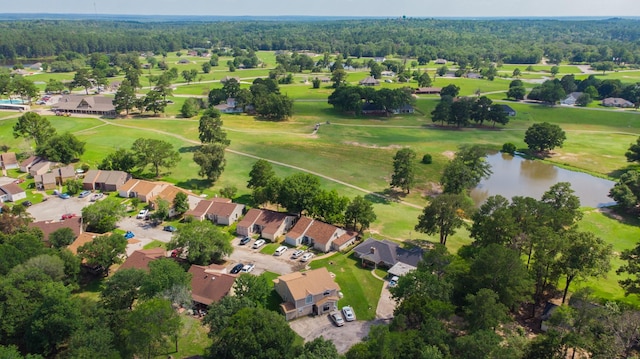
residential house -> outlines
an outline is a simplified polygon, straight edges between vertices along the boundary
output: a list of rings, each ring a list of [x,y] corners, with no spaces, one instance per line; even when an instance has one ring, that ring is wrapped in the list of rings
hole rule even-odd
[[[38,228],[44,233],[43,240],[46,242],[48,242],[50,234],[55,231],[61,228],[71,228],[77,238],[82,231],[82,221],[80,217],[71,218],[59,221],[39,221],[30,223],[27,227],[34,228]]]
[[[566,98],[560,101],[561,104],[564,105],[568,105],[572,106],[576,104],[576,102],[578,99],[582,94],[582,92],[573,92],[569,94],[568,94]]]
[[[68,166],[57,168],[56,168],[51,172],[55,175],[57,184],[60,185],[64,185],[64,183],[68,180],[74,179],[76,178],[76,174],[75,169],[72,165],[66,165]]]
[[[127,269],[131,269],[131,268],[144,270],[148,272],[149,270],[149,262],[162,258],[167,258],[166,250],[162,248],[155,248],[149,249],[137,250],[127,257],[127,258],[123,263],[117,270]]]
[[[84,245],[93,241],[96,237],[103,236],[108,236],[112,234],[110,233],[100,234],[88,232],[81,232],[71,244],[66,248],[70,251],[75,255],[79,254],[78,253],[78,249]]]
[[[502,104],[500,105],[505,113],[509,116],[516,116],[516,110],[515,110],[509,106],[504,104]]]
[[[367,115],[382,116],[387,115],[387,111],[379,105],[374,103],[367,102],[362,105],[362,108],[361,112],[363,115]]]
[[[241,113],[245,110],[241,107],[237,106],[235,99],[236,98],[228,98],[224,104],[215,105],[214,108],[218,109],[220,112],[230,114],[237,113]]]
[[[625,99],[621,98],[615,98],[611,97],[613,98],[606,98],[602,101],[602,105],[606,107],[613,107],[628,108],[635,107],[633,103]]]
[[[155,204],[160,199],[164,200],[168,202],[170,206],[168,216],[173,218],[177,214],[174,209],[173,204],[176,195],[180,192],[184,193],[188,198],[190,195],[187,191],[181,188],[168,184],[164,184],[164,186],[160,192],[156,196],[151,199],[151,203],[155,208]]]
[[[192,264],[188,272],[192,274],[191,281],[191,293],[193,302],[197,305],[208,306],[221,300],[222,298],[231,293],[233,286],[235,282],[236,276],[224,273],[220,273],[218,270],[203,266],[195,265]]]
[[[392,110],[391,112],[394,114],[411,114],[415,111],[413,106],[409,104],[405,104],[397,108]]]
[[[22,199],[26,199],[26,194],[25,190],[15,183],[8,183],[0,186],[0,203],[7,202],[15,202]]]
[[[447,60],[445,59],[439,58],[434,61],[434,64],[441,65],[445,65],[447,64]]]
[[[379,80],[375,79],[375,77],[371,76],[369,76],[359,82],[360,85],[365,86],[377,86],[380,84]]]
[[[43,69],[43,64],[41,62],[37,62],[33,64],[28,66],[29,69],[36,71],[42,71]]]
[[[236,82],[240,83],[240,79],[241,78],[237,77],[226,76],[220,80],[221,84],[222,82],[223,84],[232,79],[236,80]]]
[[[104,96],[91,96],[71,94],[69,95],[63,95],[57,104],[53,105],[52,108],[55,112],[74,113],[79,114],[88,114],[106,116],[115,116],[116,114],[115,106],[113,103],[113,98]]]
[[[276,241],[277,237],[282,235],[291,228],[296,217],[285,213],[253,208],[248,211],[244,217],[238,224],[236,229],[237,235],[247,236],[251,236],[255,233],[260,234],[262,238],[272,241]]]
[[[105,192],[111,192],[118,191],[132,176],[126,172],[118,171],[89,170],[85,173],[83,181],[83,190],[97,190]]]
[[[49,190],[56,189],[57,185],[56,175],[52,172],[48,172],[41,175],[35,176],[34,178],[36,189],[41,190]]]
[[[185,58],[181,58],[178,62],[178,64],[188,64],[192,62],[190,61],[189,60]]]
[[[131,178],[118,189],[118,193],[120,197],[128,198],[132,198],[137,197],[142,203],[148,203],[156,196],[162,191],[167,184],[159,182],[154,182]]]
[[[4,169],[6,170],[19,168],[19,164],[17,160],[16,155],[14,152],[6,152],[8,153],[4,153],[0,154],[0,168]]]
[[[216,198],[211,200],[201,200],[194,209],[186,212],[184,217],[191,216],[200,221],[207,219],[219,225],[230,225],[236,222],[243,213],[245,206],[241,204],[232,203],[230,199],[220,198]]]
[[[378,63],[381,63],[387,60],[386,59],[385,57],[374,57],[374,61]]]
[[[343,240],[340,247],[348,246],[347,241],[353,243],[357,237],[357,233],[344,230],[344,229],[304,216],[302,216],[297,222],[295,226],[289,231],[285,237],[285,243],[294,246],[298,246],[302,244],[306,244],[311,245],[315,249],[322,252],[328,252],[334,248],[334,242],[344,236]]]
[[[392,71],[382,71],[381,74],[381,76],[388,77],[392,77],[396,76],[396,73]]]
[[[399,262],[407,264],[416,268],[418,263],[422,259],[423,249],[416,247],[409,249],[401,248],[397,243],[387,240],[378,240],[369,238],[354,248],[354,253],[356,257],[361,259],[363,266],[369,265],[374,266],[379,266],[391,268]]]
[[[29,170],[29,174],[33,177],[35,178],[36,176],[44,174],[50,171],[52,169],[51,168],[56,164],[47,160],[42,159],[31,166],[30,166]]]
[[[443,88],[435,87],[419,87],[421,88],[417,88],[414,92],[416,94],[440,94],[442,89]]]
[[[291,320],[300,317],[312,314],[317,315],[321,315],[337,309],[340,288],[331,275],[325,267],[322,267],[317,269],[304,272],[295,272],[278,277],[274,281],[276,291],[285,302],[280,305],[281,309],[285,315],[286,320]]]

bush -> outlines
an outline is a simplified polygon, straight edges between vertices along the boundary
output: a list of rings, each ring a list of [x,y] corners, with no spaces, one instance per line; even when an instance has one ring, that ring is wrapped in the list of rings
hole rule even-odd
[[[86,163],[82,164],[81,168],[84,173],[86,173],[90,168],[91,167],[87,164]]]
[[[505,153],[514,154],[516,150],[517,149],[515,145],[511,143],[504,143],[502,147],[501,152]]]
[[[422,163],[425,164],[431,164],[432,162],[432,156],[429,154],[425,154],[422,159]]]

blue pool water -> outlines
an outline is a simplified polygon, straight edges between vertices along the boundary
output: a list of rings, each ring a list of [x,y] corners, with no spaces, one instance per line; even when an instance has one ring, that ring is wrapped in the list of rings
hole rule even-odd
[[[0,104],[23,104],[22,100],[18,99],[14,99],[10,101],[9,99],[0,99]]]

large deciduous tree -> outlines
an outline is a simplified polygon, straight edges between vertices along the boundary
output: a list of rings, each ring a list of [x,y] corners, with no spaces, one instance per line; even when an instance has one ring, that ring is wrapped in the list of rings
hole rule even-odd
[[[137,165],[143,169],[148,165],[153,165],[154,170],[156,178],[160,175],[160,167],[169,168],[174,166],[180,158],[179,152],[175,151],[173,145],[170,143],[162,140],[145,138],[138,138],[133,144],[131,149],[136,157]]]
[[[270,163],[263,159],[261,159],[254,163],[249,174],[249,180],[246,187],[252,189],[256,188],[265,187],[270,179],[276,175]]]
[[[195,222],[187,223],[179,228],[167,246],[168,249],[173,249],[180,248],[186,251],[187,255],[186,259],[192,264],[207,265],[213,262],[218,261],[224,256],[232,253],[233,249],[228,239],[226,234],[219,229],[209,221]]]
[[[71,244],[75,240],[76,236],[72,229],[68,227],[63,227],[49,234],[49,243],[55,248],[63,248]]]
[[[131,352],[135,354],[139,357],[151,358],[167,352],[174,342],[177,350],[177,341],[182,325],[181,319],[178,314],[172,307],[170,302],[159,298],[154,298],[141,303],[127,316],[126,320],[122,325],[124,333],[127,339],[127,346]]]
[[[327,191],[323,190],[319,190],[313,200],[313,204],[309,212],[310,216],[328,223],[341,224],[345,222],[345,209],[349,202],[348,197],[340,196],[336,190]]]
[[[635,144],[631,144],[628,150],[625,154],[625,158],[626,157],[628,162],[640,162],[640,137],[638,137]]]
[[[132,268],[121,269],[114,273],[106,282],[104,288],[101,293],[100,297],[102,305],[106,308],[113,311],[131,309],[135,301],[139,295],[139,290],[145,279],[147,274],[144,270]]]
[[[226,164],[226,159],[224,158],[225,150],[225,145],[218,143],[204,144],[194,153],[193,158],[194,162],[200,166],[200,169],[198,175],[206,178],[213,182],[217,180],[223,172]]]
[[[404,148],[398,151],[397,151],[393,159],[393,166],[394,170],[392,176],[390,184],[391,187],[396,187],[400,188],[407,193],[411,193],[409,192],[415,181],[416,152],[409,148]]]
[[[87,243],[78,248],[78,255],[82,258],[86,260],[88,265],[95,266],[99,266],[103,268],[104,272],[108,275],[110,267],[114,264],[122,262],[122,256],[125,252],[127,244],[127,240],[120,234],[115,233],[110,235],[99,236],[93,239],[93,241]]]
[[[418,223],[415,227],[416,231],[432,235],[438,233],[440,244],[446,245],[446,242],[449,235],[455,234],[456,230],[465,224],[465,219],[469,218],[473,209],[473,203],[471,199],[462,194],[454,194],[444,193],[435,198],[424,208],[423,212],[418,218]]]
[[[82,209],[82,218],[87,230],[96,233],[104,233],[115,229],[116,223],[124,216],[125,212],[124,208],[118,200],[111,198],[108,198],[94,203]]]
[[[625,250],[621,254],[619,258],[625,262],[617,271],[618,274],[626,274],[628,277],[619,281],[620,284],[624,290],[626,295],[640,295],[640,243],[634,248]]]
[[[222,128],[223,123],[220,116],[220,112],[214,109],[208,109],[202,116],[199,121],[199,138],[202,143],[219,143],[228,146],[231,142],[227,139],[226,132]]]
[[[72,134],[66,131],[66,133],[49,137],[43,144],[36,146],[36,154],[42,157],[44,157],[51,161],[64,163],[67,164],[80,157],[85,152],[85,142],[79,140]]]
[[[609,193],[609,197],[613,198],[617,203],[618,206],[629,212],[637,212],[639,209],[638,204],[640,201],[640,172],[632,170],[621,175],[618,183],[616,183]]]
[[[174,198],[173,203],[172,203],[174,211],[177,215],[181,215],[188,211],[189,210],[189,206],[188,197],[184,192],[178,192]]]
[[[486,153],[484,149],[476,144],[472,146],[462,146],[453,159],[447,166],[444,171],[441,180],[445,193],[461,193],[478,185],[483,178],[487,178],[491,173],[490,164],[485,160]]]
[[[141,297],[146,298],[152,298],[158,296],[166,296],[166,294],[171,292],[174,287],[186,287],[190,286],[191,277],[191,273],[186,272],[175,260],[168,258],[162,258],[149,262],[149,273],[143,279],[139,289]]]
[[[526,143],[531,151],[542,153],[552,150],[557,147],[561,147],[566,138],[565,132],[557,125],[546,122],[534,124],[528,128],[525,134],[524,142]]]
[[[123,148],[120,148],[115,151],[108,154],[103,158],[102,162],[98,165],[98,169],[103,170],[115,170],[127,172],[131,172],[132,169],[134,169],[137,163],[135,154],[131,151]]]
[[[320,190],[320,183],[318,178],[310,174],[304,173],[297,173],[287,177],[283,181],[278,198],[279,203],[287,209],[288,211],[301,214],[305,211],[310,211],[313,206],[313,200]]]
[[[20,137],[25,137],[26,139],[35,141],[36,146],[43,144],[57,132],[55,130],[47,119],[34,112],[28,112],[18,118],[17,122],[13,127],[13,134],[15,138]]]
[[[345,222],[346,226],[361,233],[369,228],[370,224],[375,221],[377,217],[374,211],[372,203],[361,196],[356,196],[348,205],[345,211]]]
[[[127,116],[131,110],[136,107],[138,103],[138,100],[135,93],[135,89],[128,80],[124,80],[116,92],[114,98],[112,102],[115,107],[117,113],[119,113],[124,110]]]
[[[263,307],[267,306],[267,300],[272,289],[267,278],[262,275],[261,276],[257,276],[247,273],[242,273],[235,281],[233,285],[235,296],[239,298],[245,298],[254,303],[256,303]]]

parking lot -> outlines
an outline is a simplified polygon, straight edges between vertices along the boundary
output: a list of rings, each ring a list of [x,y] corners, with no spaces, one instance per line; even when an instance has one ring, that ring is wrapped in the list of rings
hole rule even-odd
[[[231,242],[234,249],[233,253],[229,257],[230,264],[229,269],[239,262],[246,264],[251,263],[255,263],[255,270],[251,273],[258,275],[265,271],[273,272],[281,275],[293,272],[295,268],[300,266],[298,262],[290,259],[291,252],[290,250],[286,252],[281,256],[277,256],[259,253],[262,248],[256,249],[252,249],[251,247],[255,240],[252,240],[249,244],[243,245],[239,245],[239,242],[242,237],[237,237]]]
[[[338,327],[329,319],[328,315],[313,316],[299,318],[290,322],[290,327],[307,342],[321,336],[327,340],[331,340],[335,345],[339,353],[343,354],[356,343],[360,342],[367,336],[372,325],[377,324],[383,324],[383,321],[360,321],[346,322],[343,327]]]
[[[47,196],[47,200],[32,206],[27,209],[27,212],[31,214],[34,218],[37,221],[60,220],[63,214],[71,213],[80,216],[83,208],[92,203],[90,200],[90,196],[83,198],[73,197],[66,199],[62,199],[56,196]]]

